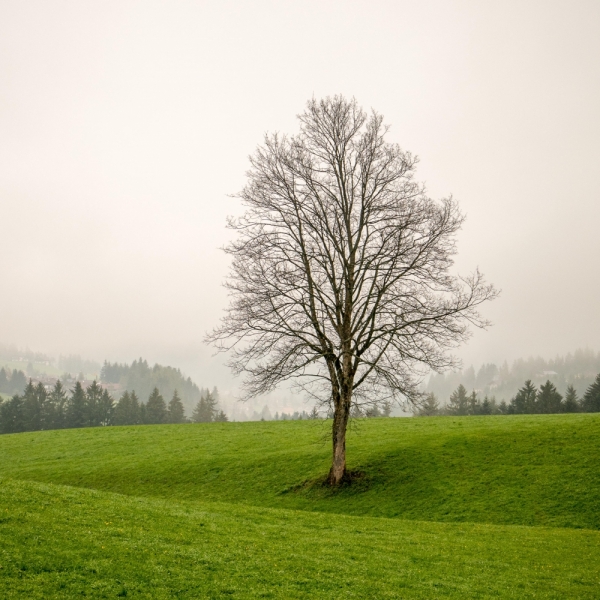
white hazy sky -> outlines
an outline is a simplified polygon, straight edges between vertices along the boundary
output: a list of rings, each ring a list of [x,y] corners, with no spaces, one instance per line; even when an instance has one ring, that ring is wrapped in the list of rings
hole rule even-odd
[[[309,98],[341,93],[381,112],[392,127],[389,139],[421,157],[418,175],[434,198],[454,194],[469,217],[460,238],[458,265],[465,273],[477,266],[504,292],[484,313],[496,324],[459,351],[468,365],[538,354],[548,357],[580,347],[600,348],[600,1],[536,1],[326,1],[110,2],[0,0],[0,342],[56,353],[79,353],[89,358],[130,361],[137,356],[181,367],[202,385],[230,387],[229,372],[202,342],[203,334],[217,323],[227,298],[221,286],[228,262],[218,248],[226,242],[225,217],[240,210],[237,201],[227,197],[242,188],[248,158],[266,131],[296,132],[296,118]]]

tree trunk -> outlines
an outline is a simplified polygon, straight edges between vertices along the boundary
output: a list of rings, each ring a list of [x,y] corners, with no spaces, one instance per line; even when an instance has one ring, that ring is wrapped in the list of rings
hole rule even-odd
[[[333,450],[333,459],[331,468],[328,477],[328,483],[333,486],[338,485],[342,480],[346,473],[346,449],[345,445],[346,437],[346,432],[349,414],[350,404],[350,399],[342,398],[335,408],[332,430]]]

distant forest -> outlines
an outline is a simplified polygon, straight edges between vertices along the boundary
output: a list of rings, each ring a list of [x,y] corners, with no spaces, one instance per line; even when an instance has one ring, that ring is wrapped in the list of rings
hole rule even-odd
[[[430,378],[425,391],[434,394],[442,405],[448,404],[451,396],[461,384],[470,392],[475,391],[481,399],[486,396],[493,398],[499,403],[503,401],[509,403],[523,386],[523,382],[530,380],[535,387],[544,384],[549,380],[562,393],[566,393],[567,387],[572,386],[579,396],[583,396],[600,371],[600,354],[589,350],[578,350],[573,353],[547,360],[540,358],[518,359],[509,366],[506,362],[499,366],[495,364],[484,364],[476,371],[472,366],[460,372],[441,374],[435,374]]]
[[[156,387],[151,392],[146,402],[140,401],[136,392],[125,391],[118,402],[96,381],[86,388],[78,380],[70,394],[58,379],[50,391],[40,382],[35,385],[30,379],[22,394],[15,394],[8,400],[0,401],[0,433],[18,433],[28,431],[120,425],[162,424],[173,423],[227,421],[227,415],[218,406],[216,398],[209,392],[202,392],[189,420],[186,416],[181,399],[175,390],[168,404]]]
[[[441,405],[435,394],[431,392],[427,395],[424,401],[415,411],[416,416],[441,416],[445,415],[460,416],[531,414],[553,414],[587,412],[600,412],[600,372],[589,386],[581,398],[573,386],[568,385],[563,396],[549,379],[538,388],[528,379],[508,403],[503,400],[499,403],[494,396],[486,396],[482,397],[474,389],[470,394],[462,384],[452,393],[448,402]]]
[[[208,393],[208,389],[201,389],[189,377],[185,378],[179,369],[167,366],[155,365],[151,368],[147,361],[141,358],[138,360],[134,360],[130,365],[118,363],[105,362],[100,371],[100,381],[104,384],[114,384],[119,386],[119,393],[126,391],[131,392],[135,391],[140,397],[148,397],[156,387],[164,397],[171,397],[176,390],[189,414],[197,404],[202,396]],[[211,393],[218,401],[218,392],[215,387]]]
[[[95,361],[85,359],[76,354],[64,355],[54,358],[46,354],[25,349],[21,349],[14,345],[0,344],[0,394],[7,396],[23,394],[30,377],[35,383],[41,382],[49,389],[58,378],[70,391],[78,380],[88,386],[93,380],[99,380],[114,398],[118,399],[124,391],[135,392],[142,398],[147,398],[156,387],[165,398],[171,398],[176,389],[187,412],[190,415],[203,394],[208,393],[209,389],[200,388],[190,377],[185,377],[179,369],[157,364],[151,367],[145,359],[134,360],[131,364],[105,361],[103,365]],[[214,387],[210,392],[218,400],[218,391]]]

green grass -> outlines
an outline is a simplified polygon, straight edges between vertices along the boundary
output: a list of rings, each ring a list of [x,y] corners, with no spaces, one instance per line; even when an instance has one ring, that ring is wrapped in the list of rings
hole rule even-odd
[[[348,436],[349,467],[364,474],[354,485],[333,491],[320,484],[330,462],[327,422],[266,422],[106,428],[41,432],[0,436],[0,597],[55,598],[90,597],[192,598],[598,598],[600,582],[600,415],[396,419],[372,419],[358,422]]]
[[[600,533],[595,531],[469,524],[442,524],[208,503],[173,502],[27,482],[0,481],[0,587],[4,598],[128,597],[145,598],[375,598],[597,598],[600,581],[597,564]]]
[[[355,486],[332,492],[318,483],[328,470],[330,458],[327,423],[298,421],[103,428],[41,432],[0,437],[0,476],[92,488],[137,496],[190,500],[235,502],[263,506],[421,520],[600,528],[600,415],[578,415],[405,419],[375,419],[362,421],[350,432],[348,446],[349,468],[365,472],[365,478]]]

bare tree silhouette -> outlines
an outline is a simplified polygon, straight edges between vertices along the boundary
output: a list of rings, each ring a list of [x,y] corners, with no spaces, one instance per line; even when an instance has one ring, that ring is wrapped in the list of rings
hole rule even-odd
[[[388,129],[378,113],[367,114],[354,101],[337,96],[319,101],[311,100],[300,117],[300,133],[294,136],[268,135],[252,157],[247,185],[239,195],[248,209],[240,219],[230,219],[228,226],[239,235],[225,250],[234,258],[227,284],[232,301],[220,325],[206,339],[232,354],[229,364],[237,374],[246,374],[244,387],[247,398],[268,392],[283,381],[292,379],[333,408],[333,459],[328,481],[337,485],[346,475],[346,431],[352,405],[376,405],[388,401],[419,403],[418,385],[429,368],[439,371],[455,364],[447,351],[469,337],[468,326],[486,327],[476,307],[498,294],[477,271],[467,278],[450,274],[455,248],[455,236],[464,219],[452,197],[434,202],[413,179],[417,159],[384,139]]]

